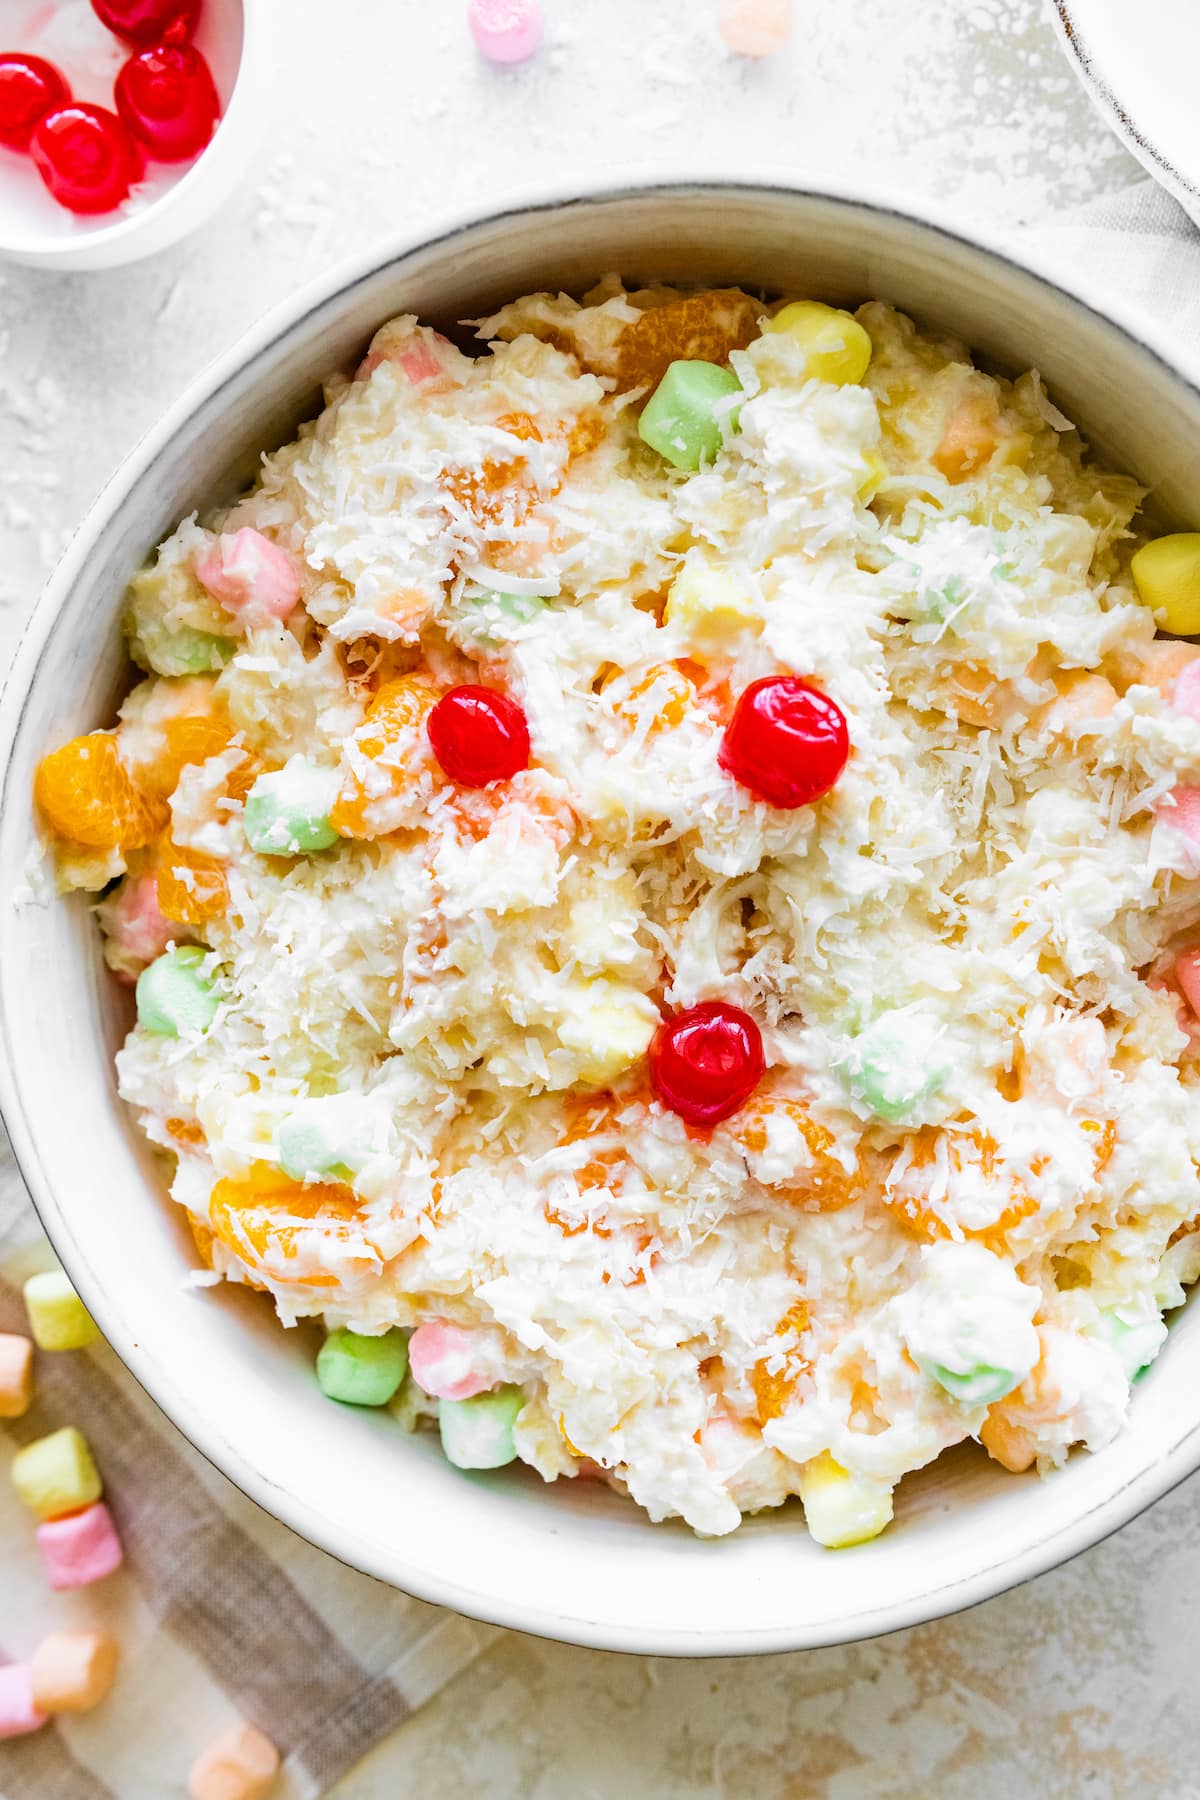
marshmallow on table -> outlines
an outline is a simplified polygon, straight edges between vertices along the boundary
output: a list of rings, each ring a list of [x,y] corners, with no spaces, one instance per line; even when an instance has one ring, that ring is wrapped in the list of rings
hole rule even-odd
[[[122,1546],[108,1509],[101,1501],[69,1515],[45,1521],[37,1528],[36,1538],[50,1586],[58,1592],[88,1585],[105,1578],[119,1567],[123,1559]]]
[[[543,33],[543,18],[540,0],[469,0],[467,11],[468,25],[480,54],[493,63],[510,64],[526,60],[538,47]]]
[[[20,1417],[27,1411],[32,1399],[32,1374],[33,1346],[31,1340],[18,1334],[0,1333],[0,1420]]]
[[[117,1641],[102,1629],[84,1631],[52,1633],[41,1642],[31,1661],[30,1675],[33,1704],[43,1713],[88,1711],[107,1695],[115,1679],[118,1657]]]
[[[55,1520],[89,1506],[101,1497],[102,1483],[87,1442],[75,1427],[67,1427],[30,1443],[18,1452],[11,1465],[12,1478],[20,1498],[42,1521]]]
[[[14,1663],[0,1666],[0,1740],[31,1733],[46,1723],[47,1714],[37,1709],[33,1698],[30,1667],[26,1664]]]
[[[98,1330],[63,1270],[54,1270],[34,1275],[25,1282],[23,1292],[34,1340],[42,1350],[64,1351],[86,1347],[99,1337]]]
[[[762,57],[776,53],[789,41],[792,28],[792,0],[720,0],[719,21],[720,34],[728,49],[737,54],[753,57]]]
[[[188,1793],[192,1800],[257,1800],[269,1790],[279,1767],[279,1754],[266,1735],[252,1725],[240,1724],[227,1730],[196,1759],[189,1774]]]

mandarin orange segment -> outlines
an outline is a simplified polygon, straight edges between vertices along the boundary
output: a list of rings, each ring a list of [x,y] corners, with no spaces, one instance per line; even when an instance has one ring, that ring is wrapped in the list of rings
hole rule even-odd
[[[815,1202],[821,1211],[834,1211],[852,1202],[861,1186],[857,1173],[849,1173],[835,1153],[835,1140],[829,1131],[813,1118],[807,1105],[799,1098],[767,1093],[754,1096],[732,1122],[735,1137],[750,1155],[761,1155],[768,1147],[771,1118],[795,1126],[807,1152],[807,1166],[797,1169],[795,1176],[771,1185],[785,1197],[809,1206]]]
[[[216,1238],[254,1272],[271,1280],[308,1285],[332,1285],[339,1277],[328,1268],[328,1259],[338,1251],[365,1260],[377,1261],[380,1255],[363,1230],[359,1203],[352,1189],[340,1183],[297,1183],[269,1165],[255,1164],[246,1179],[223,1178],[216,1183],[209,1201],[210,1224]],[[316,1265],[308,1269],[296,1266],[306,1263]]]
[[[932,1168],[937,1160],[939,1141],[944,1140],[950,1177],[961,1176],[968,1162],[985,1183],[995,1182],[1007,1199],[994,1219],[985,1225],[953,1227],[933,1208],[928,1191],[906,1187],[885,1187],[883,1197],[885,1207],[910,1234],[928,1243],[959,1236],[993,1249],[1001,1245],[1009,1232],[1038,1210],[1038,1199],[1004,1168],[995,1138],[977,1129],[950,1134],[925,1126],[908,1141],[910,1169]]]
[[[647,700],[651,709],[650,734],[675,728],[687,718],[695,703],[695,690],[686,675],[674,663],[664,663],[653,667],[629,682],[623,672],[615,670],[605,682],[603,692],[613,688],[617,713],[634,726],[640,722]]]
[[[41,760],[35,775],[34,792],[37,804],[54,833],[72,843],[96,850],[130,850],[149,844],[166,825],[169,814],[164,801],[139,787],[121,761],[114,732],[96,732],[73,739]]]
[[[363,722],[350,738],[354,756],[378,763],[386,757],[387,782],[377,779],[367,783],[349,766],[339,796],[330,813],[330,823],[340,837],[371,838],[382,834],[371,822],[370,810],[374,802],[399,795],[409,775],[399,752],[405,741],[420,731],[439,694],[437,686],[425,675],[414,671],[386,681],[371,699]]]
[[[154,763],[146,769],[143,778],[146,786],[166,799],[174,793],[184,768],[191,765],[201,765],[213,757],[221,754],[229,747],[233,734],[229,720],[212,713],[179,714],[166,720],[162,726],[163,747]]]
[[[753,301],[735,290],[710,290],[646,310],[622,332],[617,351],[617,387],[656,386],[672,361],[683,360],[724,364],[733,350],[745,348],[759,333],[759,310]]]
[[[769,1365],[780,1360],[777,1354],[761,1358],[751,1368],[750,1379],[756,1402],[756,1416],[761,1427],[786,1411],[800,1377],[810,1366],[807,1358],[794,1348],[783,1353],[783,1365],[774,1369]],[[776,1335],[782,1337],[792,1333],[803,1334],[810,1322],[810,1309],[807,1301],[800,1299],[794,1303],[776,1327]]]
[[[206,1142],[204,1130],[197,1121],[176,1117],[168,1117],[165,1122],[165,1130],[178,1144],[195,1147],[202,1145]]]
[[[228,904],[228,885],[225,864],[218,858],[176,845],[168,838],[161,847],[156,879],[159,910],[170,921],[197,927],[203,926],[224,914]]]

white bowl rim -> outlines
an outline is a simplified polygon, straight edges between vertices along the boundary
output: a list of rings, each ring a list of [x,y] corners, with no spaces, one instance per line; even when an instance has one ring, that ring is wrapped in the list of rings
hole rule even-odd
[[[853,1629],[825,1626],[715,1628],[702,1634],[641,1625],[613,1628],[510,1596],[500,1602],[458,1585],[452,1578],[402,1566],[404,1558],[352,1560],[326,1516],[265,1478],[215,1430],[187,1425],[168,1370],[144,1363],[134,1328],[107,1306],[89,1269],[62,1248],[49,1223],[59,1209],[26,1120],[5,1011],[0,1007],[0,1109],[16,1162],[47,1235],[113,1351],[188,1442],[243,1494],[335,1559],[421,1599],[494,1624],[564,1642],[630,1653],[696,1657],[767,1654],[863,1641],[961,1612],[1057,1567],[1110,1536],[1200,1467],[1200,1420],[1188,1427],[1154,1466],[1131,1475],[1116,1491],[1041,1541],[912,1600],[892,1602],[855,1614]],[[507,202],[454,211],[414,232],[395,235],[350,258],[264,313],[237,341],[199,373],[118,466],[96,498],[30,614],[0,691],[0,805],[4,804],[12,758],[38,662],[59,612],[109,519],[117,513],[175,434],[266,348],[340,293],[404,257],[441,245],[476,226],[551,211],[633,200],[652,194],[775,193],[837,204],[906,221],[999,262],[1086,310],[1158,361],[1200,401],[1200,362],[1134,307],[1062,283],[1013,251],[1011,244],[965,227],[953,214],[923,202],[917,205],[877,185],[795,180],[782,166],[711,172],[634,167],[610,169],[592,183],[545,184],[513,194]]]
[[[0,251],[6,259],[29,259],[29,266],[53,267],[61,259],[118,246],[150,229],[152,221],[156,230],[165,213],[187,203],[194,189],[209,177],[208,159],[219,157],[245,112],[258,98],[252,72],[258,68],[268,46],[267,0],[242,0],[242,43],[230,96],[210,141],[181,176],[145,206],[112,223],[81,230],[68,238],[30,234],[0,241]]]
[[[1190,211],[1200,206],[1200,177],[1192,179],[1157,145],[1143,124],[1134,119],[1100,69],[1089,46],[1086,29],[1078,17],[1074,0],[1052,0],[1053,14],[1065,52],[1070,57],[1078,77],[1098,111],[1104,115],[1112,129],[1147,169]]]

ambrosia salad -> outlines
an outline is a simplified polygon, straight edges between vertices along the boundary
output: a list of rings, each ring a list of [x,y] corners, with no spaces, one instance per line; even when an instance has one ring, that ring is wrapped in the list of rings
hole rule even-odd
[[[611,278],[584,299],[533,294],[480,323],[475,357],[409,316],[384,325],[355,375],[330,380],[325,408],[230,510],[183,521],[129,588],[125,630],[141,679],[115,724],[49,753],[35,784],[62,886],[94,892],[109,965],[137,987],[138,1021],[117,1058],[120,1092],[155,1145],[210,1275],[267,1290],[285,1324],[316,1314],[328,1330],[316,1377],[336,1400],[389,1407],[403,1427],[438,1429],[452,1463],[601,1480],[708,1535],[798,1493],[814,1538],[838,1548],[882,1531],[900,1478],[970,1437],[1009,1470],[1046,1470],[1112,1439],[1200,1264],[1200,648],[1200,537],[1146,537],[1136,481],[1097,466],[1033,373],[1003,381],[880,302],[850,313],[736,292],[627,291]]]

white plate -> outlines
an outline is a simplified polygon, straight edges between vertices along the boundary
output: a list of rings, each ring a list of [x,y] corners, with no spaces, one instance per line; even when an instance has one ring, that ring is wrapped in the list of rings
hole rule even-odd
[[[1176,196],[1193,217],[1200,223],[1200,0],[1076,0],[1051,0],[1052,11],[1065,47],[1095,105],[1137,158]]]
[[[1127,1431],[1101,1455],[1079,1455],[1053,1480],[1011,1476],[968,1448],[901,1484],[895,1525],[874,1544],[830,1555],[809,1539],[796,1503],[713,1543],[676,1526],[654,1526],[632,1506],[591,1482],[543,1484],[526,1469],[466,1476],[445,1463],[432,1437],[407,1438],[391,1418],[330,1405],[313,1379],[314,1330],[282,1331],[265,1298],[234,1287],[186,1291],[196,1256],[180,1212],[164,1199],[160,1174],[115,1094],[112,1055],[129,1023],[129,996],[107,977],[86,900],[31,899],[28,873],[41,859],[30,796],[37,759],[68,736],[107,722],[128,675],[117,619],[126,579],[183,513],[228,494],[253,472],[258,450],[286,440],[319,405],[319,378],[356,362],[376,325],[401,310],[443,322],[487,314],[503,300],[541,286],[579,291],[613,268],[635,277],[734,284],[849,303],[879,295],[964,338],[1005,367],[1039,366],[1054,396],[1118,462],[1154,488],[1165,512],[1200,527],[1200,387],[1149,327],[1073,296],[1011,259],[873,193],[803,193],[779,178],[671,182],[661,177],[579,199],[558,194],[382,247],[269,315],[180,398],[107,486],[34,613],[0,704],[0,1101],[20,1164],[57,1251],[110,1342],[168,1415],[213,1462],[271,1512],[334,1555],[412,1593],[474,1615],[561,1639],[633,1651],[693,1655],[777,1651],[873,1636],[980,1601],[1096,1542],[1200,1464],[1200,1306],[1176,1318],[1167,1348],[1139,1388]]]

